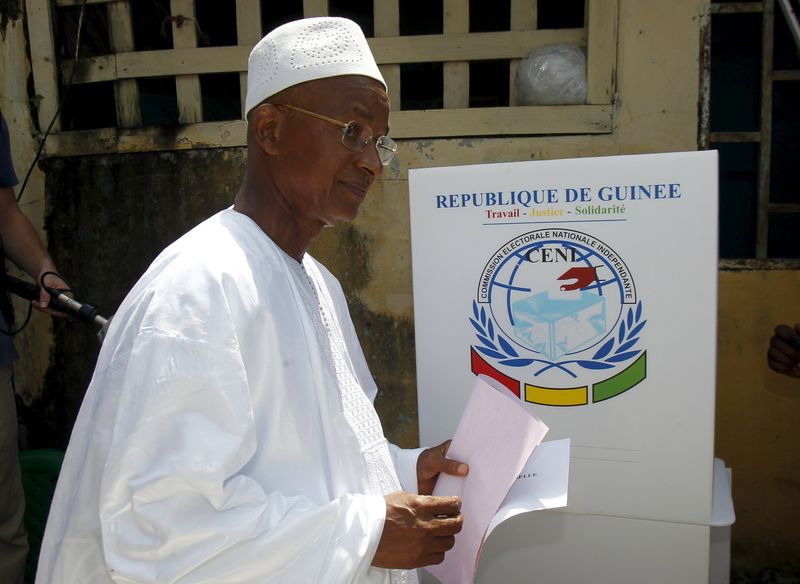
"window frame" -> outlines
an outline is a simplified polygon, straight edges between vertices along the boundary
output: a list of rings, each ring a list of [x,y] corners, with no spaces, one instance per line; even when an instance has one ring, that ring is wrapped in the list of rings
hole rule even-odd
[[[390,119],[394,139],[591,134],[611,133],[613,129],[618,15],[618,0],[586,0],[585,27],[576,29],[536,30],[536,5],[527,0],[511,0],[511,31],[469,33],[469,0],[443,0],[443,35],[399,36],[399,0],[374,0],[374,37],[367,40],[386,80],[394,109]],[[247,59],[250,49],[261,38],[260,0],[236,0],[238,46],[198,47],[195,27],[172,22],[174,49],[154,51],[134,51],[130,1],[126,0],[87,0],[91,4],[107,5],[112,54],[57,63],[53,37],[54,10],[82,4],[82,0],[26,0],[34,84],[38,96],[58,96],[61,88],[59,80],[71,79],[73,84],[107,81],[114,82],[118,128],[61,132],[55,99],[41,98],[38,111],[40,128],[45,128],[56,118],[44,155],[57,156],[241,146],[246,145],[246,122],[238,120],[223,122],[203,122],[199,74],[239,72],[242,101],[246,93]],[[537,47],[562,41],[587,50],[587,101],[586,105],[517,106],[513,82],[519,61]],[[438,61],[444,64],[444,109],[400,111],[400,64]],[[175,77],[180,125],[165,139],[164,127],[141,127],[137,78]],[[510,106],[469,109],[469,61],[509,59]],[[327,15],[328,0],[303,0],[305,17]],[[172,15],[194,16],[194,0],[170,0]]]

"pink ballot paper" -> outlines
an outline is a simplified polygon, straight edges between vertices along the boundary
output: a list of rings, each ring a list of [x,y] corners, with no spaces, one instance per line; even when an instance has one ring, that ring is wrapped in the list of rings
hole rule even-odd
[[[466,462],[470,469],[468,476],[463,478],[440,474],[432,495],[441,496],[457,495],[462,499],[463,530],[456,536],[454,547],[446,553],[444,560],[440,565],[425,567],[444,584],[465,584],[473,581],[478,559],[486,531],[501,504],[536,447],[541,442],[548,430],[547,426],[537,418],[505,388],[486,376],[479,376],[457,428],[448,452],[448,457]]]

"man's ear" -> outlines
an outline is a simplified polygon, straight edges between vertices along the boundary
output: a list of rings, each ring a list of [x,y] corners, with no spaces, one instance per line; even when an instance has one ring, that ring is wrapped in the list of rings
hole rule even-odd
[[[252,110],[248,118],[248,124],[256,143],[265,154],[274,155],[277,153],[281,130],[281,120],[278,108],[272,104],[263,104]]]

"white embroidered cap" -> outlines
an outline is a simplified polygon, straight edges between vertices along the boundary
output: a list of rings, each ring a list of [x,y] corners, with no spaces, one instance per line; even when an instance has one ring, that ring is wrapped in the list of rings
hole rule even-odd
[[[283,25],[271,31],[251,51],[248,62],[248,83],[245,110],[245,118],[250,110],[267,98],[289,87],[307,81],[345,75],[361,75],[375,79],[387,87],[361,29],[354,21],[337,17],[320,17],[297,20]]]

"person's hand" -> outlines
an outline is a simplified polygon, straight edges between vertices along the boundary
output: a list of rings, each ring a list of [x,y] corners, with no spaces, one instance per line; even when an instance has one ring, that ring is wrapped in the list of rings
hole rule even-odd
[[[386,506],[386,517],[382,535],[372,563],[375,567],[398,569],[410,569],[442,563],[446,551],[452,548],[455,542],[455,536],[462,528],[463,518],[460,512],[461,501],[457,496],[438,497],[415,495],[405,492],[396,492],[385,496]]]
[[[770,368],[777,372],[790,377],[800,378],[800,323],[795,325],[794,329],[786,325],[780,325],[775,328],[774,334],[769,343],[770,347],[768,353],[768,364]]]
[[[39,275],[36,282],[40,287],[40,296],[38,300],[31,301],[32,306],[38,310],[49,315],[59,317],[66,316],[62,313],[48,308],[50,301],[50,294],[41,286],[42,280],[42,274],[45,274],[43,279],[46,287],[68,290],[68,284],[60,277],[54,273],[47,273],[51,270],[43,270]]]
[[[463,477],[467,475],[469,470],[467,464],[446,457],[451,441],[447,440],[441,444],[423,451],[418,458],[417,463],[418,492],[423,495],[431,495],[438,476],[441,472],[451,475]]]

